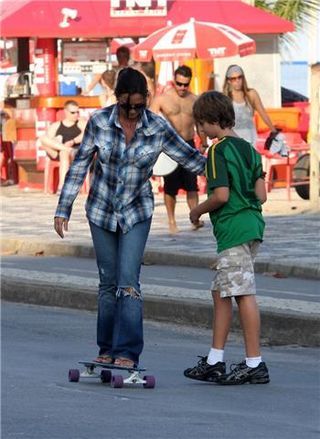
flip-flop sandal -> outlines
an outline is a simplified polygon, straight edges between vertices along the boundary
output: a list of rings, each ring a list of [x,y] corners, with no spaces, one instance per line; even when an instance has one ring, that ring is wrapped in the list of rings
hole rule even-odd
[[[114,365],[124,367],[134,367],[135,365],[135,364],[132,360],[125,358],[116,358],[114,362]]]
[[[105,364],[111,364],[113,362],[113,358],[109,355],[100,355],[93,361],[95,362]]]

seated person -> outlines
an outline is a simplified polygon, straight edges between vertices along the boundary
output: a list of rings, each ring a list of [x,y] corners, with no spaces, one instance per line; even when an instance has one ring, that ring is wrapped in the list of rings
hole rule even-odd
[[[65,176],[82,140],[86,123],[84,120],[79,119],[79,107],[76,101],[70,100],[65,102],[64,109],[64,120],[52,123],[49,127],[46,134],[40,138],[41,145],[51,159],[60,161],[59,172],[59,181],[58,192],[61,189],[64,182]]]

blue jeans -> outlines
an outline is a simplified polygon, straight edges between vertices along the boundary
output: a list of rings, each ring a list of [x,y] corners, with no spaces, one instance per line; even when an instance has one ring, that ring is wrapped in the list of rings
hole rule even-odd
[[[115,358],[127,358],[138,364],[143,347],[143,303],[139,281],[142,259],[151,224],[151,219],[135,224],[131,230],[124,234],[118,226],[116,233],[106,230],[90,222],[90,227],[95,250],[100,282],[99,287],[97,324],[97,343],[99,347],[99,355],[108,354]]]

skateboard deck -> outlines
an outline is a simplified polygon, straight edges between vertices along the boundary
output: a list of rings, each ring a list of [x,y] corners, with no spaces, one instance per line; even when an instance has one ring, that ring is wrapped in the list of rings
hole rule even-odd
[[[78,363],[83,365],[86,367],[94,366],[95,367],[101,367],[107,369],[116,369],[123,370],[131,372],[132,371],[136,371],[141,372],[146,371],[146,369],[142,367],[134,366],[130,367],[118,366],[111,363],[110,364],[106,363],[97,362],[93,361],[79,361]]]
[[[142,367],[126,367],[92,361],[79,361],[78,363],[84,366],[85,370],[81,372],[77,369],[70,369],[69,371],[68,378],[70,382],[78,382],[82,378],[99,378],[104,383],[110,383],[113,388],[121,388],[125,384],[131,384],[133,385],[142,384],[144,388],[155,388],[155,377],[151,375],[140,376],[140,373],[146,371],[146,369]],[[121,375],[113,375],[112,370],[127,371],[129,375],[126,379]],[[95,370],[99,368],[101,369],[100,373]]]

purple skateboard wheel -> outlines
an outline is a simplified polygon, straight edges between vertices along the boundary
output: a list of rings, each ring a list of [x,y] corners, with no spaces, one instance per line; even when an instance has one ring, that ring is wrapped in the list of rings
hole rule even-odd
[[[70,369],[68,375],[69,382],[78,382],[80,377],[80,371],[77,369]]]
[[[100,374],[101,381],[104,383],[110,383],[112,378],[112,374],[110,370],[102,370]]]
[[[113,375],[111,379],[111,386],[114,388],[122,388],[123,386],[123,377],[120,375]]]
[[[146,388],[154,388],[156,383],[155,377],[151,375],[147,375],[142,378],[147,382],[143,384],[143,387]]]

